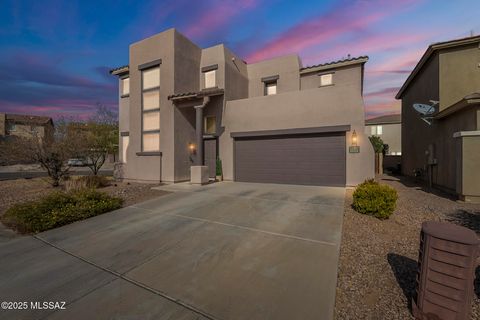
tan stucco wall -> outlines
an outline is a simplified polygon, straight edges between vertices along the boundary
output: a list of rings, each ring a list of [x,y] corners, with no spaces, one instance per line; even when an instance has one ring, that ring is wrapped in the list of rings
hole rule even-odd
[[[172,103],[167,98],[174,90],[174,43],[175,29],[170,29],[143,40],[130,45],[129,60],[130,87],[129,130],[130,134],[129,143],[129,148],[127,157],[128,161],[125,170],[125,178],[128,179],[154,182],[174,180],[174,111]],[[141,73],[138,69],[139,65],[153,61],[158,59],[162,59],[162,63],[160,66],[160,150],[163,154],[163,157],[155,156],[137,156],[136,153],[141,151]]]
[[[387,154],[389,155],[393,153],[398,154],[396,153],[401,152],[401,123],[395,124],[388,124],[366,125],[365,128],[365,133],[369,136],[371,136],[371,127],[376,126],[382,126],[382,134],[378,136],[382,139],[385,144],[388,144],[389,148],[389,152]]]
[[[429,103],[429,100],[439,100],[438,82],[439,78],[438,67],[439,60],[437,54],[425,65],[423,69],[408,88],[402,98],[402,126],[401,133],[402,155],[402,174],[412,176],[415,169],[424,168],[426,164],[426,160],[425,151],[428,150],[428,146],[438,134],[430,126],[421,119],[419,114],[412,107],[414,103]]]
[[[279,76],[277,83],[277,93],[283,93],[291,91],[299,91],[300,79],[299,70],[301,66],[297,55],[288,55],[247,65],[249,84],[249,97],[256,97],[264,95],[264,84],[261,80],[262,78],[272,76]]]
[[[459,187],[459,192],[462,196],[462,199],[466,201],[480,202],[480,172],[479,168],[480,160],[480,134],[475,136],[467,136],[456,138],[461,145],[459,152],[461,152],[461,179],[458,179]]]
[[[233,140],[230,136],[230,132],[237,132],[315,127],[342,125],[351,125],[351,131],[347,133],[346,139],[347,143],[347,185],[355,185],[374,175],[374,160],[373,149],[364,132],[364,106],[360,91],[356,86],[342,86],[338,85],[307,90],[288,92],[270,96],[264,96],[227,102],[223,123],[226,130],[220,139],[220,155],[222,159],[225,180],[233,180]],[[351,141],[351,132],[356,131],[361,152],[357,154],[348,153],[348,147]],[[351,77],[361,77],[360,66],[352,72]]]
[[[5,129],[6,131],[6,117],[5,113],[0,113],[0,136],[4,136],[6,134]]]
[[[440,62],[439,66],[440,78],[439,84],[440,88],[440,111],[459,101],[467,95],[480,91],[480,49],[478,44],[468,46],[440,51]]]

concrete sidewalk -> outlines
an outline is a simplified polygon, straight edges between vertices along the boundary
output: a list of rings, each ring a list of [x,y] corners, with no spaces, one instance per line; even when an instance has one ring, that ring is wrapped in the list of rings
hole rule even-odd
[[[201,187],[185,185],[172,185],[160,187],[176,192],[135,206],[122,209],[40,234],[36,237],[23,237],[0,245],[0,297],[2,301],[67,301],[66,310],[0,310],[0,318],[17,319],[211,319],[332,319],[333,311],[345,188],[313,187],[223,182]]]

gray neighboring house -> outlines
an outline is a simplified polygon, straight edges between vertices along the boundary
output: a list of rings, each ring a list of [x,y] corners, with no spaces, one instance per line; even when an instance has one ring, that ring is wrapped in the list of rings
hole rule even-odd
[[[402,100],[402,170],[404,175],[412,175],[419,170],[423,173],[422,177],[426,180],[430,180],[433,185],[456,195],[462,200],[480,202],[480,36],[466,38],[432,44],[428,48],[395,97]],[[431,126],[422,120],[420,114],[414,110],[413,103],[432,104],[431,100],[439,102],[430,118]]]
[[[54,127],[52,118],[44,116],[14,114],[0,113],[0,138],[9,138],[16,137],[29,138],[38,137],[42,139],[46,137],[52,137],[54,132]]]
[[[401,114],[394,114],[392,115],[385,115],[373,118],[367,119],[365,122],[365,131],[366,135],[371,136],[375,135],[380,137],[383,141],[383,142],[389,146],[388,151],[385,155],[397,156],[401,155]]]
[[[128,65],[110,71],[119,78],[120,164],[116,171],[122,179],[157,183],[188,181],[205,182],[203,175],[211,178],[215,177],[215,160],[221,158],[224,179],[235,181],[316,185],[355,185],[374,175],[374,154],[365,132],[363,93],[364,65],[369,57],[351,58],[304,68],[298,55],[284,56],[255,63],[247,64],[222,44],[202,49],[174,29],[170,29],[130,45]],[[196,178],[197,173],[202,176],[200,181]]]

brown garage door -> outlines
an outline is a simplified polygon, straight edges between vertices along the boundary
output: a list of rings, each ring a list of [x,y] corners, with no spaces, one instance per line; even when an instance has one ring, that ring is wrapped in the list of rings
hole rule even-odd
[[[279,183],[289,184],[345,186],[346,166],[345,133],[291,135],[282,136],[235,138],[235,180],[246,182]]]

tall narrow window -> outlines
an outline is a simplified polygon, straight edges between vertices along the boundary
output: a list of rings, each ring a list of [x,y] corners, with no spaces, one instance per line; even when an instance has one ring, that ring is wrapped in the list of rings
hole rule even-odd
[[[216,70],[212,70],[210,71],[204,72],[205,82],[205,88],[211,88],[216,86]]]
[[[333,74],[331,73],[327,74],[324,74],[320,75],[320,86],[324,86],[333,85]]]
[[[129,82],[129,78],[127,77],[128,78],[123,78],[121,81],[121,95],[123,96],[127,96],[129,95],[130,87]]]
[[[127,161],[127,153],[129,142],[129,136],[123,136],[121,137],[122,143],[122,157],[121,161],[124,163],[128,162]]]
[[[382,135],[383,131],[383,127],[380,125],[378,126],[377,127],[377,135]]]
[[[155,66],[141,71],[142,73],[142,151],[149,152],[160,151],[160,70],[159,66]]]

